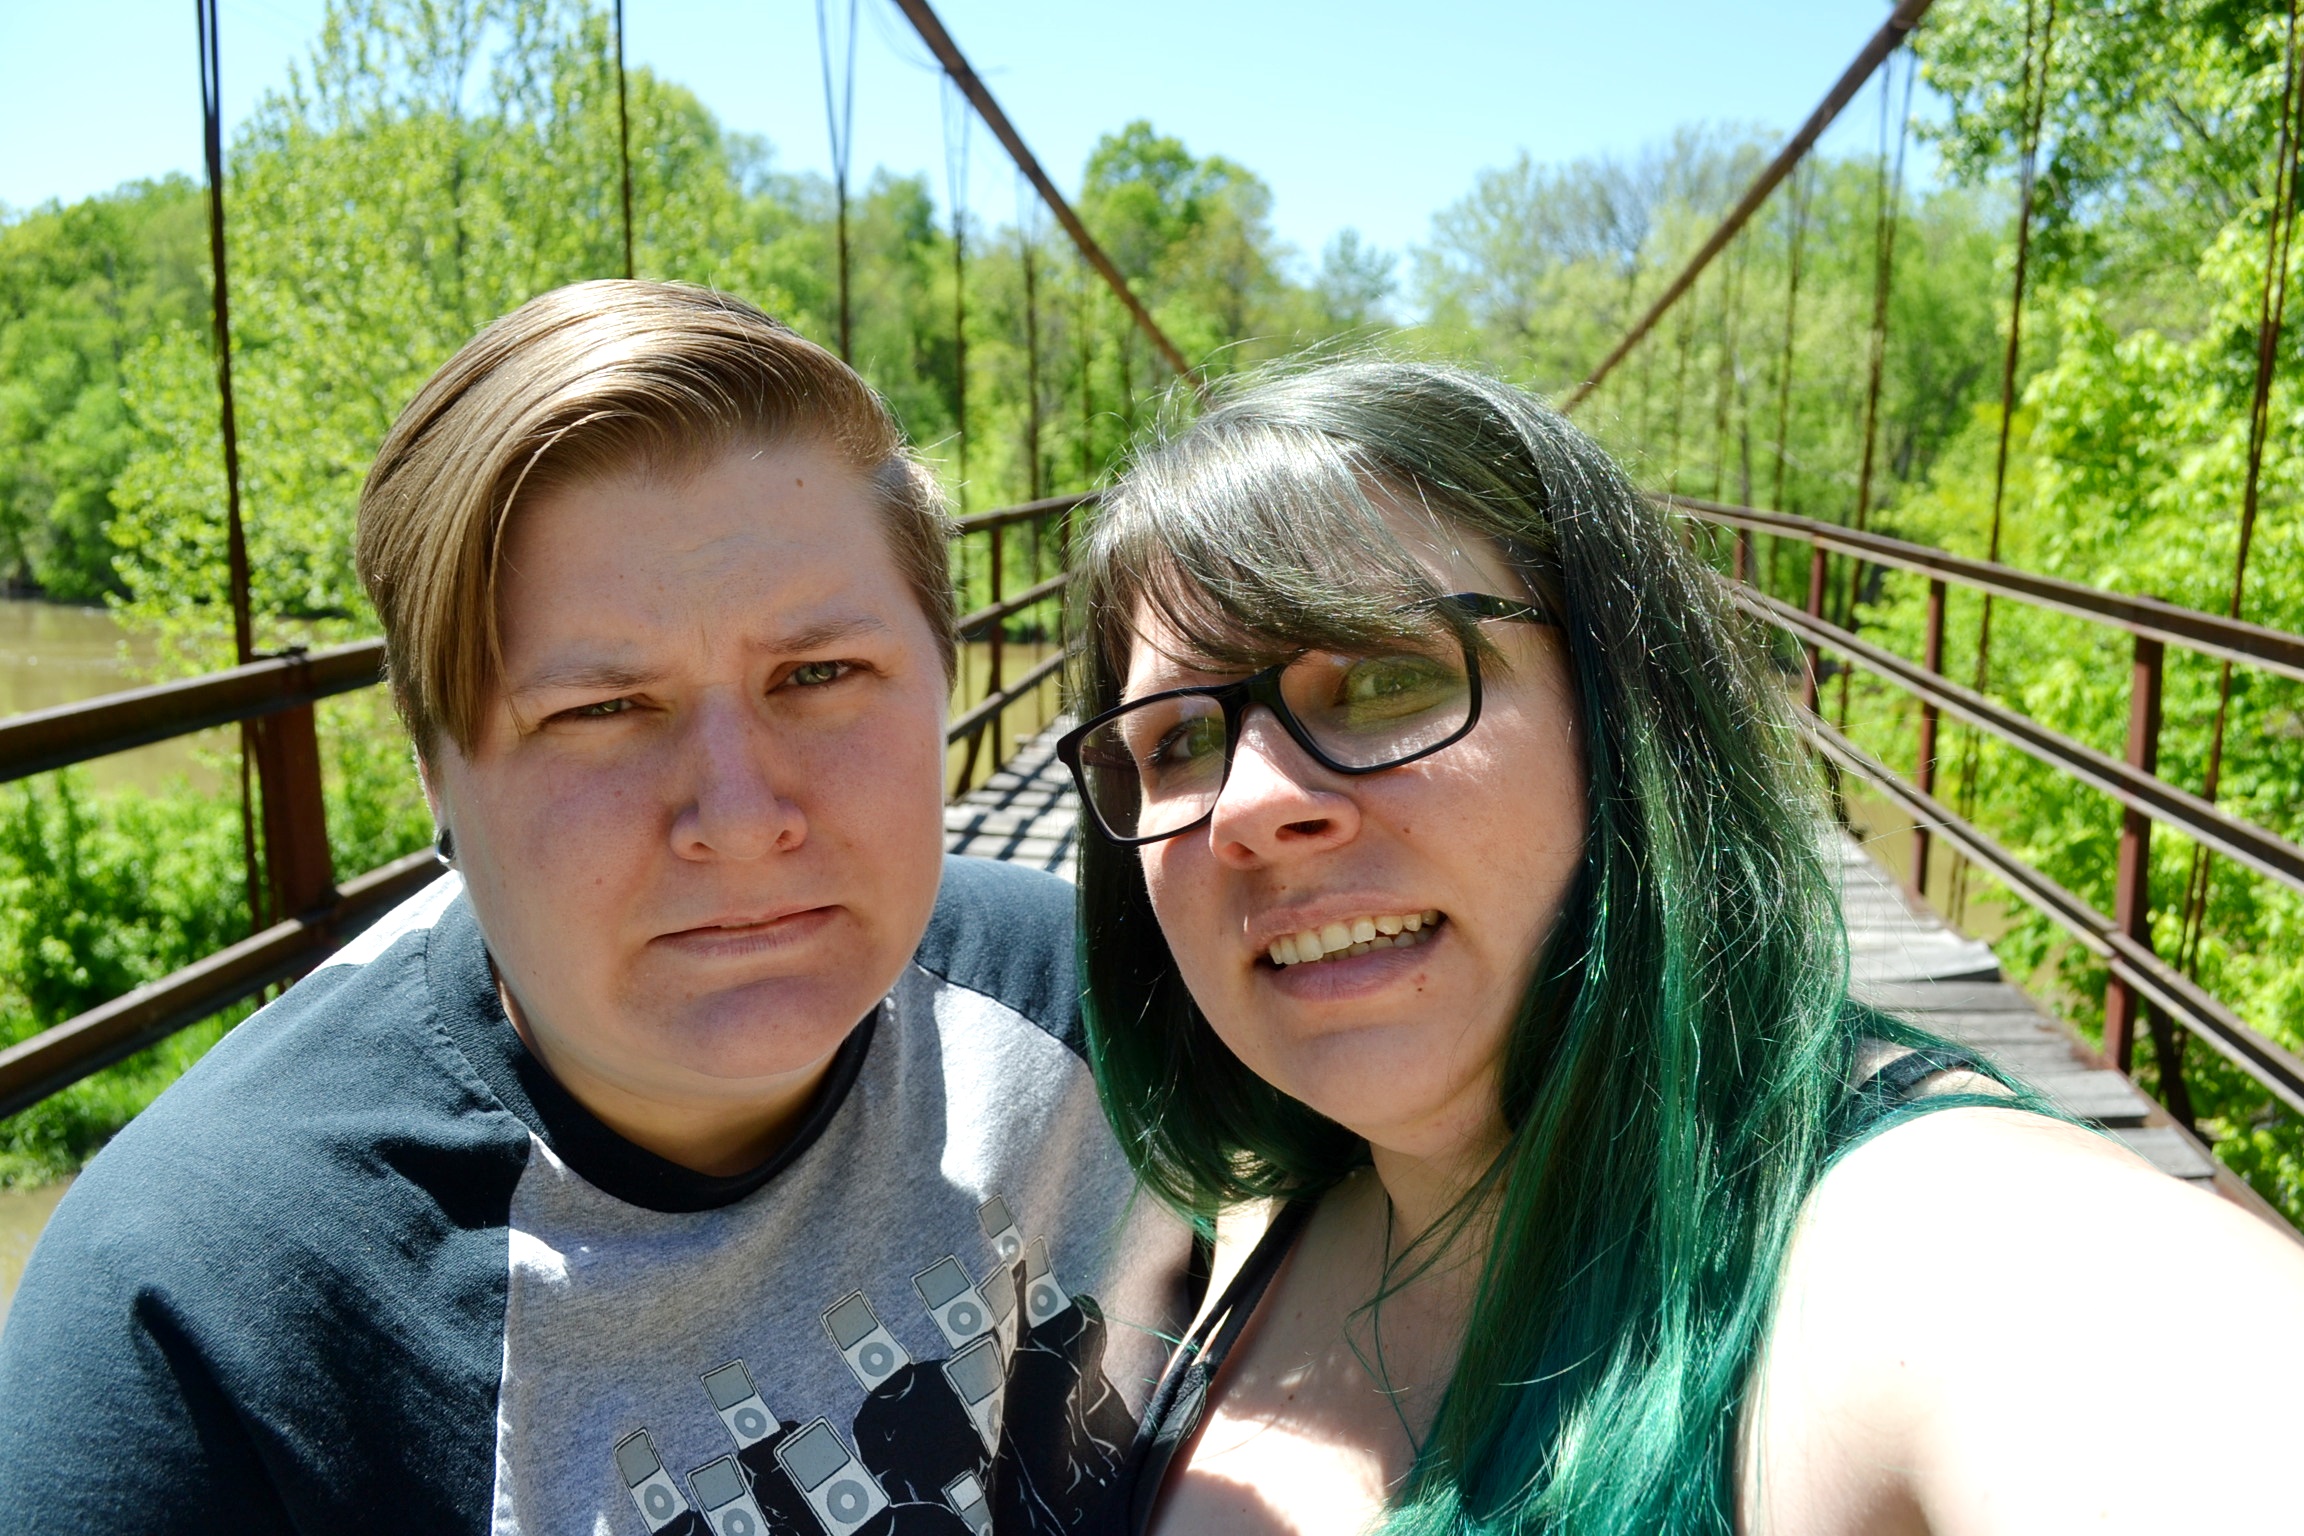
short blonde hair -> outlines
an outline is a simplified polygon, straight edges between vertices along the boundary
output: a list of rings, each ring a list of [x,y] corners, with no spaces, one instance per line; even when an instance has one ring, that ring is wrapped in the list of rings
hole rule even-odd
[[[557,487],[636,469],[674,473],[703,466],[742,440],[805,441],[831,448],[871,484],[889,548],[937,638],[948,681],[956,671],[955,599],[946,550],[953,526],[938,482],[910,450],[883,399],[839,358],[738,298],[687,285],[606,279],[570,285],[539,296],[496,321],[458,351],[417,393],[385,438],[360,494],[355,553],[358,572],[383,625],[393,698],[420,752],[429,756],[442,733],[467,752],[477,739],[502,671],[496,586],[506,529],[519,506]]]

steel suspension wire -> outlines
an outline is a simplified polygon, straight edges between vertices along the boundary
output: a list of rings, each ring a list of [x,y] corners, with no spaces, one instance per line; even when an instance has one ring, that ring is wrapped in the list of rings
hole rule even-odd
[[[969,433],[968,410],[966,271],[966,218],[969,140],[971,120],[967,103],[957,94],[948,75],[939,80],[944,133],[947,182],[952,234],[954,296],[954,396],[957,462],[956,501],[963,513],[967,506]]]
[[[1559,408],[1571,413],[1639,343],[1766,201],[1772,190],[1809,154],[1820,135],[1930,8],[1931,0],[1902,0],[1803,124],[1791,137],[1680,273],[1587,378],[1564,397]],[[920,0],[897,0],[908,7]]]
[[[1073,242],[1085,264],[1101,278],[1171,370],[1186,381],[1205,400],[1207,383],[1162,329],[1050,179],[926,0],[893,1],[1035,190]],[[1925,4],[1925,0],[1905,0],[1905,4]]]
[[[1814,180],[1813,169],[1805,166],[1795,172],[1788,201],[1787,274],[1782,350],[1778,376],[1777,420],[1773,456],[1773,480],[1770,507],[1779,512],[1790,511],[1785,498],[1788,463],[1788,436],[1792,387],[1796,358],[1797,312],[1809,202]],[[1778,586],[1781,539],[1770,538],[1769,563],[1772,589]]]
[[[1742,280],[1748,247],[1740,240],[1733,245],[1723,271],[1723,293],[1721,323],[1721,354],[1715,380],[1715,432],[1712,498],[1718,500],[1725,484],[1731,405],[1739,392],[1737,341]],[[1743,499],[1748,504],[1748,493]]]
[[[224,193],[219,31],[216,0],[195,0],[197,46],[203,118],[203,154],[208,187],[208,222],[212,283],[212,343],[216,356],[220,433],[225,477],[228,599],[232,614],[236,662],[244,665],[255,659],[250,594],[250,572],[241,501],[241,480],[232,371]],[[266,926],[268,885],[259,859],[251,768],[255,745],[253,724],[241,722],[239,764],[240,812],[246,898],[252,933]]]
[[[1025,352],[1027,397],[1026,444],[1028,500],[1040,500],[1046,495],[1042,450],[1043,427],[1040,370],[1039,309],[1037,277],[1037,262],[1040,227],[1022,175],[1018,175],[1017,220],[1024,302]],[[1035,574],[1038,570],[1039,522],[1034,522]]]
[[[1868,341],[1867,380],[1862,417],[1860,469],[1853,526],[1865,532],[1872,504],[1877,452],[1879,409],[1883,386],[1895,246],[1898,229],[1906,150],[1909,140],[1912,87],[1918,61],[1908,54],[1903,111],[1891,170],[1887,129],[1893,70],[1884,70],[1881,76],[1881,110],[1872,319]],[[1841,608],[1841,626],[1852,631],[1857,627],[1855,611],[1867,572],[1864,561],[1850,561]],[[1838,725],[1846,729],[1851,669],[1843,669],[1838,700]]]
[[[2048,97],[2058,0],[2047,0],[2043,17],[2028,0],[2022,58],[2025,94],[2020,142],[2019,200],[2008,334],[2003,361],[2000,417],[1987,560],[1998,563],[2003,529],[2007,466],[2012,432],[2031,229],[2037,189],[2038,156]],[[1964,737],[1957,808],[1963,819],[1972,816],[1980,761],[1981,737],[1971,728]],[[1994,606],[1990,592],[1982,599],[1973,687],[1979,693],[1987,692]],[[1954,871],[1952,918],[1956,924],[1964,913],[1967,864],[1963,861]]]
[[[1681,475],[1682,424],[1686,397],[1687,381],[1696,323],[1693,300],[1688,309],[1681,311],[1679,339],[1671,416],[1667,487],[1668,494],[1677,494]]]
[[[2264,275],[2260,290],[2256,358],[2251,393],[2242,506],[2227,612],[2235,621],[2243,616],[2246,574],[2259,506],[2262,464],[2267,444],[2271,398],[2283,328],[2289,269],[2298,208],[2299,113],[2304,111],[2304,74],[2298,67],[2298,0],[2289,0],[2282,99],[2272,213],[2267,225]],[[2196,974],[2204,925],[2212,856],[2204,846],[2195,845],[2187,879],[2178,962],[2185,974]],[[2217,703],[2201,797],[2213,803],[2219,791],[2232,691],[2232,663],[2227,659],[2220,664]]]
[[[614,0],[613,22],[618,113],[623,275],[627,280],[635,277],[631,164],[630,160],[624,13],[623,0]]]
[[[835,192],[837,288],[837,332],[839,353],[843,361],[853,363],[849,202],[850,151],[853,137],[853,99],[856,57],[857,0],[848,0],[843,48],[844,62],[836,92],[832,41],[827,0],[816,0],[818,35]]]

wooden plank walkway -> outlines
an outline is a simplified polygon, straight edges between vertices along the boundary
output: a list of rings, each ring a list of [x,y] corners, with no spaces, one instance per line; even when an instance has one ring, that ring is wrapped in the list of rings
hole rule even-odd
[[[2223,1174],[2201,1145],[2071,1031],[2005,979],[1989,947],[1955,932],[1930,910],[1915,905],[1891,876],[1845,833],[1834,833],[1850,939],[1854,988],[1859,996],[1974,1049],[2034,1085],[2075,1116],[2101,1125],[2157,1166],[2174,1176],[2236,1194],[2232,1175]],[[1052,743],[1068,725],[1063,721],[1025,743],[986,784],[946,809],[947,846],[954,852],[1018,861],[1073,879],[1077,860],[1075,801],[1068,774],[1054,756]]]

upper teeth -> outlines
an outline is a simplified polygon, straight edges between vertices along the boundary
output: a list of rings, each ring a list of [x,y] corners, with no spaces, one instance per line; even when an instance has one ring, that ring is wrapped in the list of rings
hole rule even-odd
[[[1423,942],[1423,935],[1442,920],[1436,908],[1420,912],[1366,916],[1347,921],[1339,921],[1278,938],[1271,943],[1267,952],[1274,965],[1283,966],[1321,960],[1339,954],[1358,954],[1386,946],[1405,947]]]

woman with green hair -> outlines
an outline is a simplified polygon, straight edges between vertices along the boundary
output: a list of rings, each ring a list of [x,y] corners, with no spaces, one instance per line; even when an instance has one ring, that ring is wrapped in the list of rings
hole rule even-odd
[[[1140,457],[1107,500],[1084,545],[1082,724],[1061,746],[1083,792],[1082,933],[1091,1050],[1109,1115],[1148,1188],[1219,1236],[1213,1299],[1147,1413],[1124,1529],[1172,1532],[2005,1532],[2267,1528],[2304,1512],[2273,1480],[2294,1449],[2304,1365],[2304,1251],[2236,1208],[2185,1189],[1942,1042],[1850,999],[1845,930],[1820,840],[1824,822],[1777,683],[1707,572],[1598,448],[1509,385],[1446,367],[1357,360],[1255,380]],[[2215,1296],[2173,1330],[2145,1328],[2150,1310]],[[2221,1364],[2215,1415],[2200,1412],[2201,1367]]]

